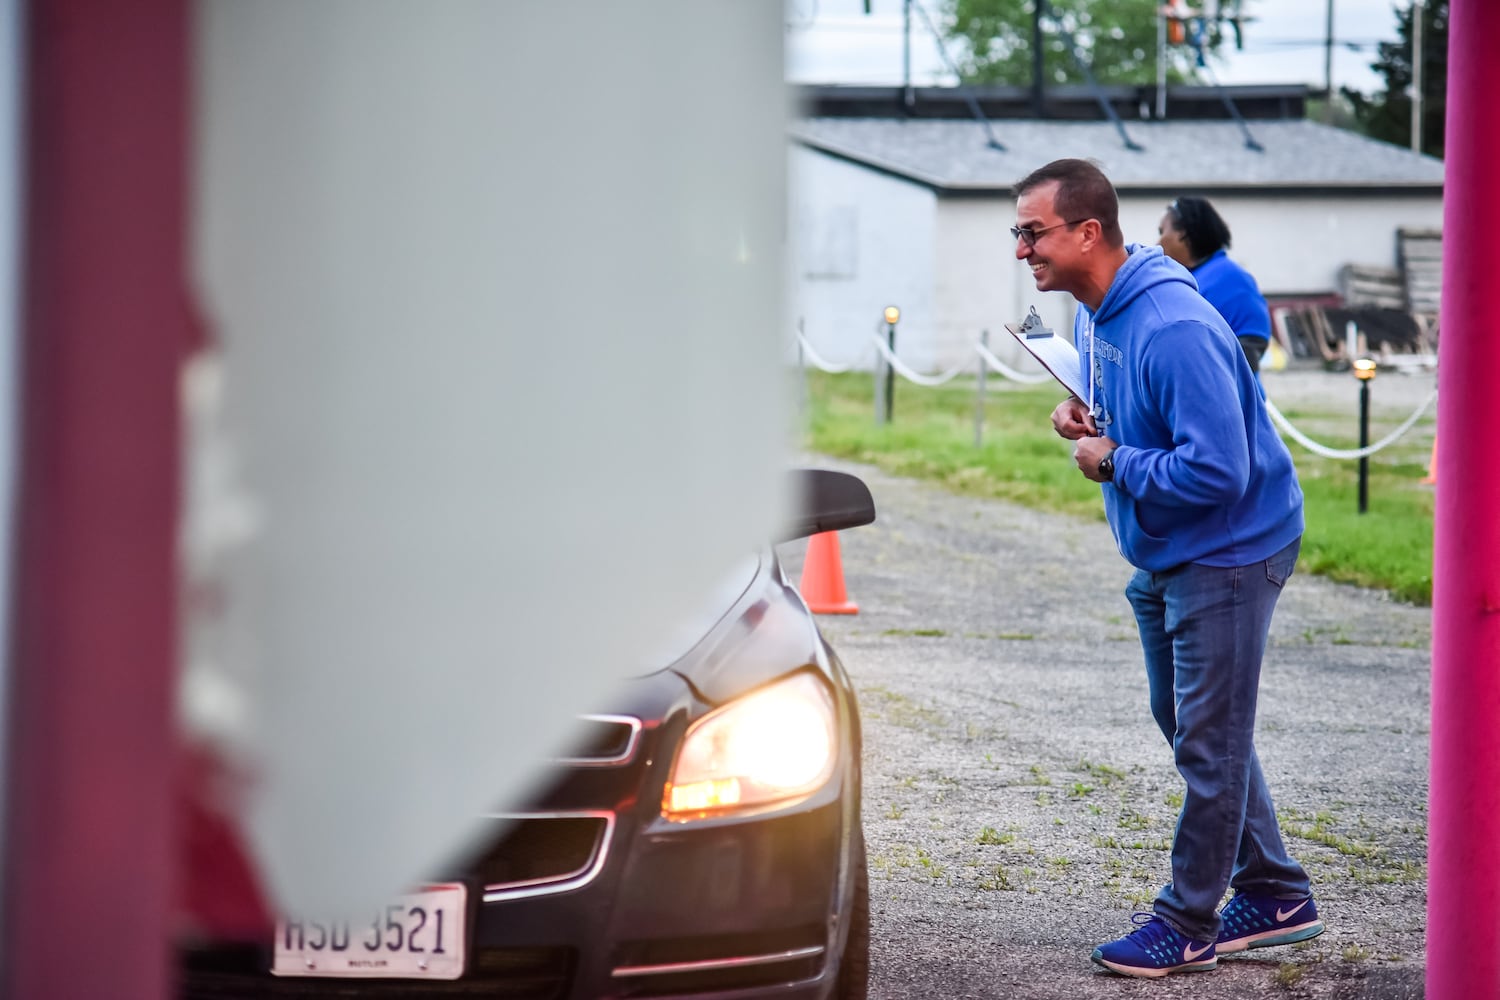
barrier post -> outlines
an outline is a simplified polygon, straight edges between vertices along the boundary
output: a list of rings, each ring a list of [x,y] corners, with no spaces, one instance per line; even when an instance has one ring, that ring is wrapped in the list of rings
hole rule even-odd
[[[1353,362],[1353,371],[1360,387],[1359,422],[1359,448],[1362,452],[1369,444],[1370,383],[1376,375],[1376,364],[1372,359],[1362,358]],[[1358,513],[1363,514],[1367,512],[1368,500],[1368,477],[1369,457],[1366,453],[1359,456],[1358,479]]]
[[[798,323],[797,358],[798,362],[799,388],[799,414],[806,414],[808,407],[808,378],[803,344],[805,336],[805,319],[799,316]]]
[[[887,343],[892,359],[896,356],[896,326],[900,318],[900,309],[895,306],[887,306],[882,313],[887,329]],[[884,389],[884,423],[891,423],[893,416],[894,364],[887,358]]]
[[[984,418],[986,379],[988,365],[981,354],[979,362],[977,380],[974,443],[976,449],[982,446]],[[981,331],[981,345],[987,349],[989,340],[989,330]]]

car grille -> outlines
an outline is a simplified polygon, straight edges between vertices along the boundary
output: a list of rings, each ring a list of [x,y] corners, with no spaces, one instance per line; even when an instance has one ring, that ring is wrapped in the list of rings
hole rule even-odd
[[[575,889],[590,882],[604,866],[615,816],[609,811],[586,811],[530,814],[493,817],[504,831],[478,858],[466,866],[469,873],[483,884],[486,902]]]
[[[559,763],[575,766],[621,766],[630,762],[637,748],[642,728],[640,720],[628,716],[588,715],[580,717],[580,732],[570,751],[558,760]]]
[[[812,925],[780,931],[681,938],[669,941],[632,942],[623,946],[612,974],[622,996],[646,998],[684,993],[771,987],[812,979],[822,971],[826,949],[826,929]]]

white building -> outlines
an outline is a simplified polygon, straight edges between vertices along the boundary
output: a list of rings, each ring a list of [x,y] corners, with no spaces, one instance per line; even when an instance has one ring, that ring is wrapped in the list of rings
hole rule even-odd
[[[1065,293],[1038,293],[1007,231],[1015,222],[1012,184],[1053,158],[1078,157],[1096,160],[1117,186],[1126,241],[1153,243],[1167,202],[1186,193],[1210,198],[1232,230],[1231,256],[1251,271],[1270,300],[1336,296],[1340,268],[1348,263],[1395,267],[1397,229],[1442,227],[1442,161],[1300,117],[1303,87],[1232,90],[1246,110],[1244,120],[1229,119],[1218,93],[1199,90],[1168,105],[1191,114],[1218,109],[1219,119],[1145,120],[978,119],[901,115],[898,91],[890,91],[889,110],[871,115],[870,89],[841,106],[838,91],[821,90],[810,114],[794,123],[791,147],[793,311],[819,355],[833,362],[873,364],[869,341],[887,304],[902,309],[896,353],[918,370],[941,370],[972,354],[971,346],[986,329],[997,355],[1018,361],[1021,353],[1003,328],[1035,306],[1049,326],[1068,328],[1075,304]],[[1116,88],[1117,103],[1129,108],[1137,91]],[[918,91],[917,112],[932,104],[936,91]],[[1076,99],[1061,112],[1089,113]],[[1279,117],[1252,118],[1258,106]]]

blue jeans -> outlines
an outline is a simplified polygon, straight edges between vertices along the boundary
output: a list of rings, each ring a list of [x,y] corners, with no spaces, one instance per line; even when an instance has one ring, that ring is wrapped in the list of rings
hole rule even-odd
[[[1216,910],[1228,886],[1259,895],[1296,898],[1310,894],[1309,876],[1287,853],[1253,742],[1259,676],[1273,610],[1300,552],[1300,538],[1266,560],[1241,567],[1224,568],[1187,564],[1159,573],[1138,570],[1125,590],[1136,616],[1145,657],[1152,715],[1171,745],[1186,788],[1172,847],[1172,879],[1155,900],[1154,911],[1194,940],[1214,941],[1220,925]]]

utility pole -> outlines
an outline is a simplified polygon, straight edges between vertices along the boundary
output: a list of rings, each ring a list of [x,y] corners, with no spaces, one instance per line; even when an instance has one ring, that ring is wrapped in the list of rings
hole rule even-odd
[[[903,78],[904,82],[903,97],[905,107],[909,112],[914,106],[914,93],[911,80],[911,4],[912,0],[903,0]]]
[[[1157,8],[1157,77],[1156,118],[1160,120],[1166,118],[1167,47],[1167,23],[1168,9],[1164,4]]]
[[[1332,123],[1333,118],[1332,56],[1334,31],[1334,0],[1327,0],[1326,9],[1325,54],[1324,67],[1326,108],[1325,106],[1325,121]]]
[[[1422,50],[1423,0],[1413,0],[1411,9],[1412,23],[1412,79],[1411,108],[1411,149],[1415,152],[1422,152],[1423,131],[1422,126],[1423,82],[1422,71]]]
[[[1042,19],[1044,15],[1046,0],[1033,0],[1032,51],[1033,72],[1032,77],[1032,113],[1034,118],[1039,119],[1044,118],[1044,57]]]

